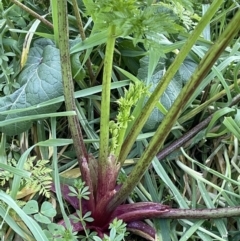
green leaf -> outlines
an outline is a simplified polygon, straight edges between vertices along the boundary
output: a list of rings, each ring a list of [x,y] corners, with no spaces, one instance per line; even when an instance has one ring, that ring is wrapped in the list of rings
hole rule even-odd
[[[233,119],[232,117],[225,117],[225,118],[223,122],[223,123],[229,131],[239,139],[240,139],[240,131],[239,124],[236,124],[238,123],[234,120]]]
[[[31,173],[24,170],[20,170],[17,168],[5,164],[0,162],[0,168],[4,170],[14,174],[14,175],[18,175],[18,176],[26,178],[30,178],[31,174]]]
[[[93,222],[95,220],[91,217],[87,217],[89,218],[85,218],[84,221],[89,222]]]
[[[62,240],[62,238],[64,235],[65,230],[64,226],[56,224],[57,223],[51,223],[47,225],[48,230],[44,230],[44,232],[48,238],[49,240],[50,241]]]
[[[45,203],[44,201],[41,207],[41,211],[40,209],[41,214],[45,215],[46,216],[51,218],[55,216],[56,215],[56,211],[53,206],[50,202],[45,201]]]
[[[28,111],[34,110],[39,107],[44,107],[55,104],[55,105],[60,103],[64,101],[64,98],[62,94],[62,96],[46,101],[31,107],[18,109],[8,110],[1,112],[0,111],[0,115],[1,115],[24,112],[26,110],[30,110]],[[80,98],[88,96],[93,95],[102,91],[102,85],[98,85],[98,86],[91,87],[83,90],[77,91],[76,90],[74,98]],[[111,89],[115,89],[123,87],[128,86],[130,82],[129,80],[125,80],[121,81],[115,82],[111,84]],[[31,113],[30,111],[29,113]]]
[[[240,129],[240,110],[238,109],[236,109],[235,119],[234,117],[235,122],[238,126]]]
[[[22,230],[16,221],[17,220],[15,220],[9,215],[9,211],[7,207],[6,209],[0,206],[0,217],[3,218],[4,218],[4,223],[7,223],[11,228],[16,233],[22,237],[26,237],[27,239],[27,237],[26,233]],[[1,235],[3,234],[2,229],[1,229],[0,233]]]
[[[78,194],[78,193],[74,187],[70,186],[69,185],[69,190],[72,192],[67,195],[71,196],[77,196]]]
[[[183,62],[178,71],[166,89],[166,90],[162,96],[158,105],[152,112],[149,118],[144,127],[144,131],[150,131],[156,129],[159,125],[163,119],[164,115],[168,109],[169,110],[175,100],[178,96],[184,85],[188,80],[194,71],[197,65],[191,59],[187,58]],[[167,66],[166,60],[162,58],[159,60],[153,73],[148,82],[149,64],[149,57],[145,55],[140,61],[140,68],[137,77],[143,81],[148,85],[150,85],[149,91],[152,92],[154,91],[157,85],[163,76],[166,70]]]
[[[94,236],[93,239],[95,241],[102,241],[102,239],[96,236]]]
[[[25,224],[31,232],[32,233],[34,237],[32,240],[43,241],[48,241],[47,237],[46,236],[40,227],[35,220],[34,220],[23,211],[16,203],[11,197],[11,196],[0,190],[0,200],[4,202],[18,214],[20,218]],[[9,219],[5,219],[5,216],[1,216],[8,222],[9,226],[11,224]],[[20,235],[22,234],[18,232],[19,236]],[[1,212],[1,208],[0,210]]]
[[[91,216],[91,212],[89,210],[88,213],[87,211],[83,217],[84,220],[89,217]]]
[[[35,47],[30,49],[28,59],[25,67],[18,77],[17,81],[21,87],[13,93],[7,96],[0,98],[0,111],[2,112],[8,110],[15,110],[30,107],[55,98],[61,96],[63,93],[61,71],[60,65],[59,50],[53,46],[51,42],[42,40],[35,43]],[[38,107],[31,111],[27,111],[19,113],[15,113],[7,115],[0,115],[0,121],[26,116],[54,112],[58,109],[59,105],[52,105],[41,108]],[[0,131],[9,135],[17,134],[27,130],[31,125],[32,121],[30,120],[20,123],[10,124],[0,128]]]
[[[139,70],[138,75],[137,77],[145,82],[146,82],[146,84],[150,85],[150,90],[148,91],[153,92],[158,83],[164,74],[165,72],[165,61],[166,60],[160,59],[152,76],[149,83],[147,83],[148,71],[149,59],[147,56],[143,58],[140,61],[141,68]],[[176,99],[182,88],[182,82],[178,75],[178,81],[177,79],[173,79],[169,85],[161,98],[160,103],[161,107],[162,107],[168,110],[170,108],[174,101]],[[159,124],[162,120],[164,116],[164,115],[158,108],[154,108],[145,125],[144,126],[144,130],[148,131],[156,129]],[[145,101],[147,101],[147,97]]]
[[[54,235],[63,233],[65,230],[64,226],[53,223],[49,224],[48,225],[48,230]]]
[[[39,212],[39,209],[38,204],[36,200],[30,200],[30,202],[29,200],[23,208],[23,211],[27,214],[33,214]]]
[[[186,58],[180,67],[178,71],[179,76],[180,75],[181,79],[185,85],[187,81],[188,81],[195,70],[197,66],[197,65],[192,59],[188,58]]]
[[[35,220],[41,223],[48,224],[52,223],[51,222],[51,220],[47,217],[41,214],[42,213],[38,213],[34,215]]]
[[[118,45],[118,49],[120,52],[122,57],[137,57],[146,55],[146,52],[145,52],[142,47],[141,49],[138,45],[134,46],[132,42],[133,41],[127,40],[129,39],[126,39],[119,41]]]
[[[107,31],[105,30],[100,32],[92,34],[91,35],[91,36],[82,42],[80,42],[72,47],[71,46],[70,53],[72,54],[88,49],[98,45],[100,45],[106,42],[107,36]]]
[[[78,81],[82,81],[86,75],[86,73],[80,61],[80,57],[81,53],[76,53],[71,56],[71,60],[72,74],[74,79]]]
[[[116,233],[117,233],[115,228],[113,228],[115,227],[111,228],[110,233],[110,238],[113,239],[116,237]]]

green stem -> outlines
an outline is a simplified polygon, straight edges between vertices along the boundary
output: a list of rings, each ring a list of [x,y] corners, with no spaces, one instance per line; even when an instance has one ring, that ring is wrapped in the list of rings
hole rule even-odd
[[[211,68],[220,55],[228,45],[240,28],[239,22],[240,20],[240,9],[234,17],[218,40],[206,54],[200,63],[198,67],[187,84],[182,90],[178,97],[165,117],[150,142],[149,145],[138,162],[126,181],[121,188],[116,194],[109,204],[108,209],[111,211],[116,207],[123,202],[132,191],[136,185],[141,179],[151,162],[161,146],[162,146],[172,127],[177,120],[183,108],[188,101],[195,90],[200,84],[202,80]]]
[[[119,136],[118,137],[116,151],[115,149],[114,154],[117,160],[118,160],[121,150],[124,140],[125,135],[127,128],[127,123],[125,128],[125,126],[123,127],[122,128],[119,132]]]
[[[3,132],[1,135],[0,148],[0,163],[7,164],[7,156],[5,151],[6,149],[6,136]]]
[[[58,19],[60,16],[58,14],[58,5],[56,1],[55,0],[51,0],[51,9],[52,17],[54,32],[54,40],[57,47],[59,46],[59,32]]]
[[[58,35],[59,43],[59,48],[60,52],[61,64],[63,83],[64,96],[66,109],[68,111],[76,111],[75,101],[74,94],[74,88],[72,78],[71,63],[70,63],[69,38],[68,22],[67,13],[67,0],[57,0],[58,17],[58,21],[59,37]],[[86,184],[89,188],[90,192],[89,209],[94,211],[94,203],[93,190],[90,173],[88,166],[88,156],[85,145],[84,146],[83,138],[79,122],[76,115],[68,117],[69,127],[71,132],[75,150],[77,156],[82,177]]]
[[[155,90],[150,97],[139,116],[137,117],[135,122],[128,135],[122,147],[122,152],[121,150],[119,162],[121,163],[125,160],[133,145],[138,135],[142,129],[144,125],[157,103],[179,68],[188,54],[194,44],[195,43],[205,27],[209,22],[216,12],[219,7],[223,1],[221,0],[215,0],[210,7],[207,12],[198,24],[184,45],[172,64],[166,72],[162,79],[157,86]]]
[[[83,26],[81,17],[78,6],[77,0],[74,0],[72,1],[74,13],[76,18],[77,24],[81,38],[82,38],[82,40],[83,42],[86,38]]]
[[[114,52],[115,40],[115,26],[110,26],[108,31],[108,35],[104,60],[103,82],[102,84],[103,88],[102,93],[101,105],[100,134],[100,139],[99,160],[99,164],[101,171],[100,175],[103,179],[101,180],[104,180],[107,167],[107,163],[109,148],[109,129],[110,107],[110,90],[112,71],[113,56]]]

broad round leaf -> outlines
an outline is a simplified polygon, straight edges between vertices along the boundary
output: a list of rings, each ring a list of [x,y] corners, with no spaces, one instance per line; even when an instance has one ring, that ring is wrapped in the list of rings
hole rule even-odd
[[[182,64],[180,68],[168,86],[160,99],[160,104],[167,110],[169,110],[175,100],[178,96],[184,85],[189,79],[191,75],[194,71],[197,65],[190,59],[186,59]],[[150,92],[153,92],[158,84],[161,80],[166,70],[167,66],[165,59],[160,59],[153,73],[150,82],[145,84],[150,84]],[[155,130],[164,118],[164,114],[156,107],[155,107],[144,126],[144,131],[150,131]],[[143,81],[147,82],[148,73],[149,59],[147,55],[140,60],[140,68],[137,77]],[[148,98],[146,98],[146,102]]]
[[[41,214],[45,215],[46,216],[51,218],[55,216],[56,215],[56,211],[50,202],[44,201],[41,207],[41,211],[40,209]]]
[[[42,40],[40,44],[36,44],[37,46],[30,49],[27,62],[23,70],[18,77],[17,81],[21,87],[13,93],[4,97],[0,98],[0,112],[11,110],[20,109],[33,106],[60,96],[63,94],[60,59],[59,50],[47,42],[45,46]],[[54,112],[58,109],[59,105],[53,105],[35,109],[31,111],[27,111],[4,115],[0,115],[0,121],[12,119],[16,119],[19,117]],[[18,123],[6,125],[0,128],[0,131],[6,133],[4,134],[12,135],[20,133],[30,128],[32,121],[27,121]]]
[[[38,213],[34,215],[35,220],[41,223],[47,224],[51,223],[51,220],[47,217],[41,214],[42,213]]]
[[[63,225],[60,225],[53,223],[49,224],[48,225],[48,229],[52,234],[57,235],[55,234],[60,234],[64,233],[65,229]]]
[[[30,200],[30,202],[29,200],[23,208],[23,211],[27,214],[33,214],[38,212],[39,211],[38,204],[36,200]]]

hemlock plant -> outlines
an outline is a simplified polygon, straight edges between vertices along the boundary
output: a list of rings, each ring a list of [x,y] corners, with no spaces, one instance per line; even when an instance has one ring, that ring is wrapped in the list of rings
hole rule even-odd
[[[214,0],[208,10],[196,25],[191,22],[187,12],[183,13],[182,4],[190,10],[191,1],[172,1],[175,5],[154,1],[120,0],[83,0],[80,5],[84,7],[84,17],[88,17],[92,29],[89,37],[85,38],[77,1],[58,0],[51,3],[53,25],[41,16],[37,15],[38,19],[44,22],[51,29],[54,25],[52,40],[42,39],[35,41],[29,53],[25,48],[23,59],[28,55],[28,60],[17,78],[19,85],[16,91],[1,98],[0,107],[4,112],[1,116],[1,131],[9,135],[20,133],[28,129],[34,119],[52,117],[51,125],[56,127],[56,116],[67,116],[72,140],[57,139],[56,131],[52,131],[52,139],[38,143],[25,151],[15,168],[23,169],[25,160],[34,147],[53,146],[53,167],[54,182],[51,189],[56,193],[63,218],[58,224],[50,223],[54,212],[46,213],[50,203],[43,203],[40,209],[35,201],[29,201],[23,210],[32,215],[40,222],[48,224],[48,230],[42,232],[40,227],[18,207],[14,207],[14,202],[11,198],[15,199],[19,188],[21,175],[14,176],[10,199],[6,194],[0,194],[1,200],[9,201],[9,205],[16,211],[27,225],[36,240],[75,240],[79,237],[83,240],[123,240],[127,229],[149,240],[155,240],[156,230],[150,225],[144,222],[145,219],[204,219],[240,216],[240,207],[215,209],[208,199],[209,209],[190,209],[175,187],[170,185],[171,181],[162,167],[157,165],[158,159],[162,159],[191,139],[214,119],[212,115],[173,143],[161,150],[168,135],[178,120],[180,115],[190,103],[197,89],[201,87],[202,81],[240,29],[240,13],[239,9],[224,31],[202,58],[198,65],[188,57],[190,51],[218,9],[223,4],[223,0]],[[86,74],[82,65],[86,64],[90,85],[96,83],[90,59],[92,48],[104,45],[102,82],[99,133],[99,149],[97,154],[89,153],[82,131],[85,127],[80,125],[79,110],[76,105],[75,98],[85,96],[81,90],[74,93],[74,78],[80,78],[78,83],[82,89],[86,87],[82,79]],[[180,209],[156,202],[131,202],[130,196],[151,164],[156,168],[177,198],[181,199]],[[73,144],[82,177],[73,185],[60,183],[57,162],[57,146]],[[157,129],[149,142],[145,142],[145,150],[129,173],[125,174],[122,168],[138,137],[151,121],[155,122],[153,114],[157,107],[162,114],[157,119]],[[116,41],[128,41],[134,50],[141,52],[141,64],[138,74],[134,75],[127,70],[114,65]],[[192,30],[184,42],[171,50],[175,56],[166,69],[166,52],[171,43],[168,39],[169,35],[184,33],[182,25]],[[69,42],[68,4],[72,4],[76,17],[81,38]],[[114,102],[118,107],[117,113],[113,119],[110,112],[111,100],[111,89],[119,87],[126,87],[119,99]],[[114,69],[119,75],[128,77],[127,82],[112,83]],[[76,210],[69,216],[65,212],[61,196]],[[177,160],[177,165],[191,176],[199,174]],[[232,133],[237,130],[233,120],[229,117],[223,121]],[[52,113],[60,107],[59,103],[63,101],[62,92],[64,96],[66,112]],[[30,238],[15,226],[15,230],[20,236]],[[198,186],[202,192],[207,191],[201,182]],[[189,75],[183,73],[186,65],[188,65]],[[90,93],[98,93],[93,87],[89,88]],[[228,108],[225,113],[232,113],[234,109]],[[203,176],[198,178],[203,182],[208,182]],[[9,216],[6,223],[14,223]],[[227,89],[219,95],[228,95]],[[1,209],[2,218],[7,211]],[[169,97],[169,103],[164,99],[164,95]],[[237,101],[229,101],[230,107]],[[119,182],[121,174],[124,180]],[[222,190],[213,184],[218,191]],[[12,0],[16,5],[20,2]],[[218,222],[217,228],[222,227]],[[36,94],[40,98],[33,98]],[[52,232],[55,236],[50,238]],[[183,155],[188,155],[182,150]]]
[[[141,220],[148,218],[154,218],[169,217],[184,213],[193,217],[197,210],[178,210],[159,203],[149,202],[142,202],[130,204],[124,203],[142,177],[173,126],[185,105],[206,74],[235,34],[238,27],[234,30],[229,26],[223,34],[207,53],[198,66],[190,79],[181,91],[160,125],[143,154],[123,184],[117,186],[116,181],[123,164],[145,122],[177,71],[206,25],[221,4],[221,1],[214,1],[205,15],[192,32],[170,67],[166,71],[140,113],[134,112],[134,106],[148,94],[147,88],[135,77],[126,71],[118,68],[119,71],[133,81],[125,95],[118,101],[119,111],[115,121],[110,121],[110,89],[112,74],[115,40],[119,38],[130,38],[134,44],[141,43],[147,49],[150,57],[153,50],[157,52],[155,56],[158,60],[164,53],[157,51],[149,36],[159,33],[174,33],[181,30],[172,12],[157,4],[150,4],[135,0],[129,1],[94,1],[84,1],[86,11],[92,18],[94,25],[92,32],[86,43],[93,41],[91,48],[102,41],[106,43],[103,73],[101,103],[100,130],[100,146],[97,160],[88,154],[84,144],[80,124],[75,116],[69,116],[69,123],[82,177],[89,190],[89,199],[81,203],[81,208],[76,200],[68,197],[70,191],[67,185],[62,186],[63,195],[77,210],[81,209],[83,214],[91,212],[92,222],[76,223],[70,222],[76,232],[88,228],[96,231],[101,238],[107,230],[110,222],[116,218],[124,221],[131,230],[149,239],[154,239],[154,231],[148,224],[143,224]],[[59,44],[62,68],[65,100],[67,110],[75,110],[75,104],[73,96],[73,84],[71,80],[71,65],[69,60],[70,50],[66,47],[68,43],[67,10],[66,1],[58,1],[58,8],[61,18],[58,19]],[[71,54],[87,49],[83,41],[71,49]],[[235,22],[240,16],[239,11],[232,21]],[[213,210],[201,210],[203,216],[207,213]],[[130,123],[132,128],[127,129]],[[62,36],[62,32],[67,33]]]

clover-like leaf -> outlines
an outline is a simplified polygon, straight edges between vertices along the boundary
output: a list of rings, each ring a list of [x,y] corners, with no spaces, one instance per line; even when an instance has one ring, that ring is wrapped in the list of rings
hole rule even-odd
[[[52,224],[48,224],[48,226],[47,226],[49,231],[54,235],[59,234],[63,234],[65,230],[64,226],[62,225],[61,225],[54,223],[50,223]]]
[[[18,77],[17,81],[21,87],[13,93],[4,97],[0,98],[0,112],[11,110],[23,109],[53,99],[62,95],[63,93],[61,70],[59,50],[51,44],[47,42],[45,46],[42,42],[38,44],[30,49],[27,62],[23,70]],[[4,115],[0,115],[0,121],[12,119],[16,119],[23,116],[35,115],[54,112],[58,109],[59,105],[51,105],[44,107],[34,109],[36,110],[30,111],[18,112]],[[25,121],[6,125],[0,128],[0,131],[9,135],[12,135],[20,133],[30,128],[32,121]]]
[[[45,215],[46,216],[51,218],[55,216],[56,215],[56,211],[52,204],[50,202],[44,201],[42,205],[40,210],[41,214]]]
[[[51,220],[47,217],[41,214],[42,213],[38,213],[34,215],[35,220],[41,223],[48,224],[52,223],[51,222]]]
[[[55,223],[51,223],[47,225],[48,230],[44,230],[44,232],[48,238],[49,241],[63,240],[62,237],[64,236],[65,228],[63,225],[60,225]]]
[[[38,204],[36,200],[30,200],[30,202],[29,200],[23,208],[23,211],[27,214],[31,214],[38,213],[39,209]]]

